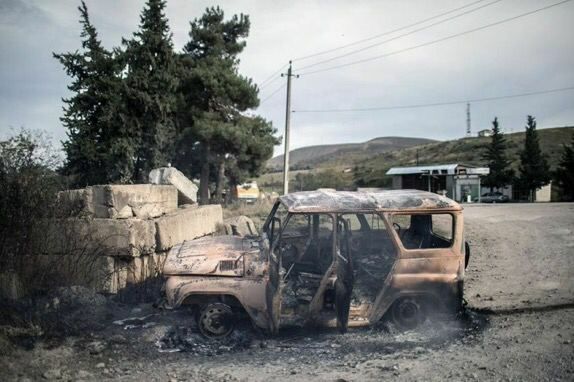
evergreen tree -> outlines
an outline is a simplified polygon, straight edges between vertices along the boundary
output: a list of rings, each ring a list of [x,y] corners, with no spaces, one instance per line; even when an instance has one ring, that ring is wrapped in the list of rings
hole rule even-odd
[[[82,186],[110,181],[110,156],[109,150],[110,144],[114,139],[113,135],[119,124],[117,109],[119,103],[118,94],[120,80],[118,76],[119,68],[113,54],[102,47],[95,27],[91,24],[86,6],[83,1],[79,9],[81,17],[80,22],[82,26],[82,51],[54,55],[62,64],[67,74],[73,78],[72,83],[67,88],[75,94],[70,98],[65,100],[64,115],[61,120],[67,129],[68,140],[63,143],[67,158],[64,168],[65,173],[73,176],[72,182],[78,186]]]
[[[529,191],[529,200],[534,202],[536,190],[549,183],[550,179],[550,169],[546,159],[540,148],[539,140],[536,128],[536,123],[535,118],[529,115],[527,118],[527,122],[525,136],[525,145],[520,155],[521,163],[519,168],[520,172],[519,185]]]
[[[490,187],[491,192],[495,188],[503,187],[511,183],[514,173],[512,169],[510,169],[510,162],[506,156],[506,141],[503,134],[500,130],[496,116],[492,122],[492,130],[491,141],[483,155],[483,159],[487,161],[490,172],[487,176],[483,178],[483,183],[486,187]]]
[[[173,159],[174,151],[175,127],[174,121],[176,101],[177,77],[177,64],[167,19],[164,13],[165,0],[148,0],[141,14],[139,30],[135,32],[131,40],[122,40],[126,48],[123,57],[123,62],[127,71],[123,89],[125,136],[114,152],[131,157],[133,162],[125,171],[132,170],[131,179],[136,182],[146,182],[149,171],[154,168],[167,165]]]
[[[238,74],[239,56],[246,44],[244,40],[248,35],[250,24],[248,15],[233,16],[229,21],[224,21],[224,13],[219,7],[207,8],[202,17],[193,21],[189,35],[190,39],[184,48],[184,52],[181,56],[181,75],[182,83],[180,89],[178,121],[178,145],[176,161],[177,166],[187,170],[188,160],[194,157],[199,165],[200,185],[200,199],[204,204],[208,199],[212,167],[217,167],[217,185],[215,199],[219,199],[222,190],[226,164],[246,150],[242,145],[246,144],[245,134],[240,131],[245,127],[243,112],[259,105],[258,89],[251,79]]]
[[[561,159],[556,170],[555,174],[555,178],[560,187],[562,188],[565,196],[570,200],[574,200],[574,133],[572,139],[570,145],[564,145],[562,154]]]

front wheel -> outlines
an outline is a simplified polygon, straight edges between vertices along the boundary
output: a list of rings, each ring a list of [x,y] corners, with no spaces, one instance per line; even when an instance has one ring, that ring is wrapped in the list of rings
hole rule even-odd
[[[235,324],[234,315],[231,307],[223,303],[210,303],[201,309],[197,322],[200,332],[205,336],[211,338],[219,338],[227,336],[234,330]]]

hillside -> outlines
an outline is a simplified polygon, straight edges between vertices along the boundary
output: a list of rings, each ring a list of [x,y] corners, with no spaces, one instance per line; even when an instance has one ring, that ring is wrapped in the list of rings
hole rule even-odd
[[[380,137],[361,143],[338,144],[310,146],[297,149],[290,151],[290,168],[294,169],[323,167],[346,166],[352,166],[355,162],[366,159],[375,155],[390,151],[428,143],[435,142],[434,140],[422,138],[392,137]],[[280,170],[283,166],[283,154],[270,159],[267,163],[267,168],[274,170]]]
[[[482,156],[484,146],[490,142],[491,137],[472,137],[449,141],[438,142],[386,152],[364,160],[356,162],[355,178],[361,179],[361,184],[374,185],[383,185],[387,183],[384,178],[384,174],[390,167],[399,166],[409,166],[416,165],[417,150],[419,158],[419,164],[460,163],[472,165],[485,165]],[[574,132],[574,127],[564,127],[560,128],[551,128],[538,130],[541,148],[543,152],[548,158],[551,169],[555,169],[559,161],[562,151],[562,144],[569,143]],[[507,154],[512,161],[512,168],[518,169],[520,159],[518,153],[523,149],[525,132],[519,132],[505,135],[508,147]]]

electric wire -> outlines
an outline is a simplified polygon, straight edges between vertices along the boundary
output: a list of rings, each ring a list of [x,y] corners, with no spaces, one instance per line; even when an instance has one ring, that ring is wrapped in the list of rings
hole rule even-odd
[[[493,5],[504,0],[496,0],[489,3],[481,5],[481,6],[453,16],[438,21],[430,24],[399,35],[358,49],[353,50],[349,52],[336,56],[320,61],[298,68],[298,70],[303,70],[346,57],[362,52],[387,43],[416,33],[433,27],[466,15],[472,13],[489,6]]]
[[[312,54],[295,58],[293,61],[300,61],[319,56],[339,50],[344,49],[348,47],[379,38],[384,36],[389,35],[432,20],[449,14],[487,0],[479,0],[454,9],[422,20],[416,22],[405,26],[401,27],[376,35],[349,43],[347,44],[332,48]]]
[[[572,0],[564,0],[559,2],[527,12],[478,27],[454,34],[442,38],[417,45],[401,49],[380,55],[359,60],[346,63],[325,68],[299,73],[299,75],[304,76],[332,70],[363,63],[391,56],[413,50],[419,48],[428,46],[478,31],[509,22],[524,17],[570,2]]]
[[[259,90],[262,90],[266,88],[270,85],[277,81],[277,80],[281,78],[281,76],[280,75],[276,75],[272,80],[268,82],[261,86],[259,86]]]
[[[260,106],[265,102],[275,95],[276,94],[281,90],[286,87],[286,84],[282,84],[281,86],[276,89],[266,97],[259,103],[259,107]]]
[[[525,97],[529,96],[554,93],[574,90],[574,86],[536,91],[524,93],[505,95],[461,100],[441,102],[417,104],[402,105],[386,106],[382,106],[363,108],[333,109],[323,109],[293,110],[293,113],[330,113],[353,112],[362,112],[386,110],[411,109],[441,106],[460,104],[484,102],[488,101],[512,98]]]
[[[260,89],[261,88],[264,86],[266,86],[266,83],[273,79],[280,74],[283,70],[285,68],[289,65],[287,64],[285,64],[283,65],[271,75],[264,80],[259,84]]]

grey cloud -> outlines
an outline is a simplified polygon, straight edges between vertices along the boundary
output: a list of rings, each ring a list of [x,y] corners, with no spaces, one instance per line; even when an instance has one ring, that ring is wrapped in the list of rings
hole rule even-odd
[[[436,102],[525,92],[574,85],[574,47],[570,36],[574,35],[574,3],[567,4],[502,25],[430,46],[363,64],[300,78],[293,83],[293,108],[298,109],[347,108]],[[290,59],[344,44],[398,27],[468,3],[454,0],[397,2],[391,1],[242,1],[220,1],[227,15],[242,12],[251,15],[252,27],[246,50],[241,58],[241,72],[260,82]],[[64,139],[65,132],[59,121],[62,105],[60,98],[66,96],[68,79],[57,62],[51,58],[51,53],[78,49],[80,45],[77,6],[80,1],[3,0],[0,4],[0,82],[0,133],[13,126],[47,129],[57,139]],[[465,104],[442,107],[358,113],[294,114],[292,122],[292,147],[322,143],[357,142],[384,135],[396,135],[449,139],[463,136],[465,129]],[[507,131],[522,129],[527,114],[536,114],[541,128],[574,123],[574,91],[562,93],[472,104],[473,130],[486,128],[496,114]],[[338,61],[333,64],[369,57],[429,41],[543,6],[539,1],[502,1],[470,15]],[[120,44],[121,37],[128,37],[137,27],[143,1],[87,0],[92,19],[105,45],[110,48]],[[211,1],[168,0],[167,12],[174,36],[174,46],[180,50],[187,39],[190,20],[200,16]],[[285,93],[283,89],[256,111],[272,121],[283,134]],[[264,88],[261,93],[262,99],[282,84],[283,78]],[[295,62],[295,68],[314,60]]]

